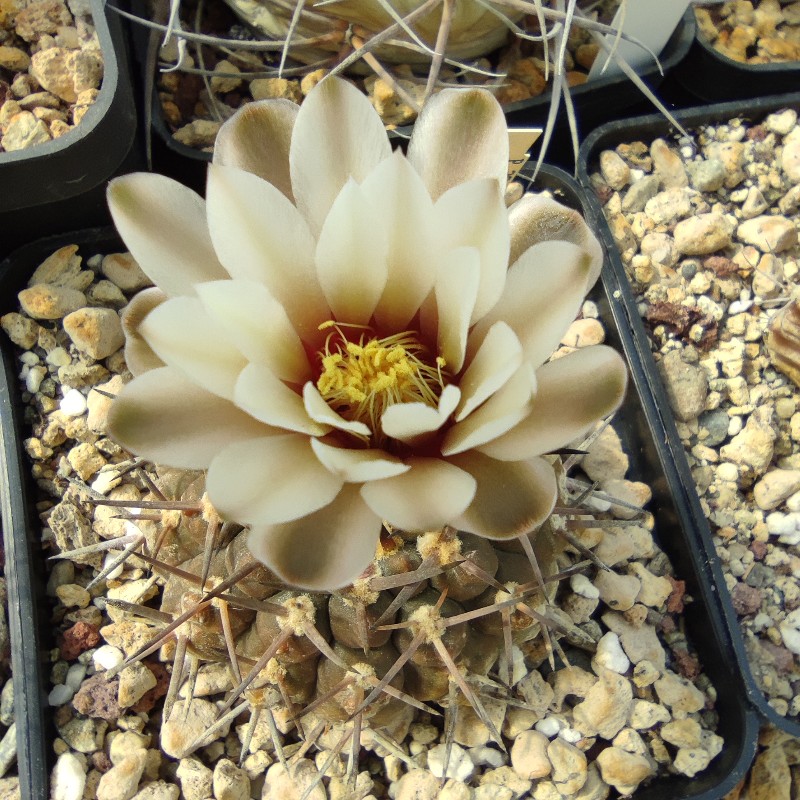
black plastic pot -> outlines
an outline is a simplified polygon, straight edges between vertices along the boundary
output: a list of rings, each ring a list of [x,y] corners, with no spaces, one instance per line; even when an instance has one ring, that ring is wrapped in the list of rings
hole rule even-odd
[[[631,371],[630,388],[619,417],[628,423],[618,427],[634,473],[653,489],[652,509],[656,519],[656,534],[661,533],[660,543],[695,601],[686,606],[684,620],[705,672],[718,692],[719,731],[725,738],[725,748],[702,774],[694,778],[662,777],[636,793],[637,800],[720,800],[745,774],[756,751],[757,715],[746,705],[743,679],[730,655],[732,647],[722,608],[719,570],[713,567],[713,548],[709,532],[694,526],[671,450],[664,446],[665,434],[659,398],[652,395],[654,377],[646,358],[648,348],[631,315],[629,292],[613,268],[604,267],[603,283],[592,294],[606,326],[608,343],[625,352]],[[7,557],[12,651],[18,718],[28,720],[28,726],[20,726],[19,761],[23,797],[45,798],[52,733],[44,722],[45,674],[40,656],[47,645],[46,627],[35,623],[37,602],[42,609],[44,581],[37,520],[29,501],[33,496],[29,464],[21,443],[24,438],[14,348],[5,336],[0,336],[3,369],[0,373],[0,428],[5,468],[0,474],[0,486]],[[102,229],[46,239],[25,247],[0,266],[0,312],[4,313],[16,307],[16,293],[24,287],[33,269],[57,247],[74,242],[85,256],[119,250],[121,245],[112,230]],[[583,211],[590,225],[596,225],[597,208],[585,202],[585,193],[563,172],[545,166],[534,187],[552,191],[559,201]]]
[[[589,83],[574,87],[570,92],[579,126],[579,132],[584,134],[611,119],[617,119],[639,103],[648,102],[641,91],[625,76],[599,78]],[[206,165],[211,161],[211,154],[187,146],[175,140],[165,120],[157,92],[153,92],[152,109],[152,150],[154,171],[170,175],[201,193],[205,191]],[[692,10],[688,9],[665,46],[660,58],[663,76],[655,62],[639,75],[651,89],[657,89],[667,75],[683,60],[695,38],[696,24]],[[551,93],[547,92],[536,98],[507,105],[504,110],[510,127],[544,127],[547,119]],[[562,107],[548,150],[547,162],[574,169],[574,158],[566,114]],[[413,126],[405,126],[392,134],[401,146],[411,134]],[[139,42],[137,49],[141,69],[145,69],[146,35]],[[144,81],[152,80],[152,76],[144,75]]]
[[[579,180],[588,189],[590,213],[597,221],[596,229],[602,238],[609,255],[606,263],[608,280],[616,282],[620,295],[620,308],[627,320],[654,406],[654,410],[662,435],[663,449],[673,464],[666,474],[672,493],[679,499],[680,525],[694,531],[703,544],[708,571],[719,590],[718,603],[729,632],[732,665],[741,675],[749,701],[767,721],[794,736],[800,737],[800,721],[782,716],[773,709],[754,679],[745,650],[744,639],[722,573],[719,559],[714,548],[708,521],[703,513],[673,415],[652,355],[649,340],[638,312],[620,256],[589,180],[589,166],[596,163],[600,152],[631,141],[651,141],[656,138],[668,136],[675,131],[657,114],[605,125],[593,132],[582,146],[579,163]],[[747,105],[739,102],[685,110],[677,114],[678,121],[689,130],[699,125],[720,123],[736,118],[758,122],[770,113],[786,107],[800,108],[800,92],[750,101]]]
[[[793,62],[766,64],[748,64],[735,61],[715,49],[701,34],[699,28],[686,57],[675,70],[675,78],[686,90],[699,100],[709,103],[761,97],[765,94],[777,94],[797,91],[800,86],[800,62]]]
[[[92,13],[104,60],[104,77],[97,99],[76,128],[59,138],[25,150],[0,154],[0,227],[0,258],[21,245],[47,235],[84,226],[110,224],[105,202],[105,185],[110,177],[143,166],[143,158],[136,145],[136,110],[131,81],[127,38],[120,17],[101,0],[91,0]]]

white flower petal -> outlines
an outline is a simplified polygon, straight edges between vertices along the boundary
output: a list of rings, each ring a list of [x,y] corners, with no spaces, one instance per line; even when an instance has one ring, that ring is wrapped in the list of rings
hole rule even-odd
[[[333,410],[324,399],[317,388],[311,381],[303,386],[303,399],[306,411],[312,420],[324,425],[359,436],[369,436],[371,432],[368,426],[361,422],[346,420]]]
[[[307,356],[300,339],[281,304],[274,298],[263,284],[244,280],[209,282],[197,286],[197,293],[206,311],[225,331],[228,338],[249,361],[265,365],[279,378],[293,383],[302,384],[310,377],[311,371]]]
[[[357,486],[345,485],[336,498],[322,509],[295,521],[275,526],[251,526],[248,538],[248,547],[253,555],[288,584],[307,590],[333,591],[351,583],[373,562],[380,535],[381,521],[367,506],[359,495]]]
[[[163,176],[151,173],[134,173],[111,180],[107,190],[107,200],[114,223],[128,248],[145,274],[163,291],[169,296],[191,294],[196,283],[227,278],[228,274],[218,260],[209,235],[204,202],[199,195],[175,181]]]
[[[222,125],[217,135],[214,146],[213,162],[220,165],[236,167],[252,173],[269,182],[293,202],[289,165],[289,154],[292,132],[300,106],[284,98],[247,103]]]
[[[598,345],[576,351],[537,369],[537,392],[530,415],[505,435],[479,448],[494,459],[515,460],[553,451],[574,441],[588,432],[596,422],[615,411],[624,397],[627,381],[627,371],[624,360],[616,351],[604,345]]]
[[[386,284],[387,272],[388,240],[386,226],[388,221],[380,217],[353,180],[347,182],[333,204],[320,233],[315,256],[319,282],[333,314],[338,321],[353,324],[368,324]]]
[[[516,261],[528,248],[540,242],[554,240],[571,242],[582,247],[589,253],[591,260],[587,282],[587,290],[593,285],[599,276],[603,261],[603,250],[601,244],[588,226],[580,213],[542,195],[526,194],[508,209],[509,224],[511,231],[511,245],[509,264],[513,265]]]
[[[314,234],[319,234],[331,206],[345,184],[350,179],[360,182],[384,159],[391,155],[391,149],[382,121],[364,94],[351,84],[341,79],[329,78],[320,83],[305,99],[298,114],[293,133],[290,151],[290,165],[292,185],[296,204],[307,220]]]
[[[404,330],[433,286],[436,265],[438,261],[438,242],[433,225],[433,204],[420,177],[399,150],[378,165],[367,177],[361,185],[363,196],[380,217],[388,222],[388,279],[375,312],[377,323],[388,330]]]
[[[493,180],[480,180],[456,186],[443,195],[435,205],[435,222],[438,243],[444,250],[459,247],[476,247],[480,254],[480,281],[477,298],[470,320],[471,325],[485,315],[495,304],[502,294],[507,272],[510,236],[506,208]]]
[[[139,326],[139,331],[156,354],[168,365],[180,370],[203,388],[228,399],[232,399],[234,386],[240,372],[246,363],[245,358],[228,340],[224,332],[206,312],[198,298],[192,297],[179,297],[168,300],[151,311]]]
[[[523,356],[521,344],[511,328],[503,321],[494,324],[488,331],[476,354],[463,374],[459,384],[461,389],[462,397],[456,416],[456,422],[461,421],[505,384],[521,365]]]
[[[464,362],[471,315],[479,287],[480,277],[479,253],[476,249],[463,247],[448,252],[437,270],[435,288],[436,311],[438,320],[437,337],[437,346],[439,354],[445,359],[447,371],[454,375],[459,372]]]
[[[328,445],[317,439],[312,439],[311,446],[320,462],[332,473],[346,482],[356,482],[360,483],[387,478],[402,474],[408,471],[410,467],[397,458],[380,449],[356,450]]]
[[[206,482],[206,488],[210,501],[223,517],[242,523],[259,524],[273,524],[287,522],[303,517],[329,504],[341,489],[343,481],[328,471],[315,456],[307,436],[291,433],[246,440],[231,444],[214,457],[209,466]]]
[[[481,343],[489,328],[497,321],[504,321],[510,326],[521,342],[526,360],[536,366],[542,364],[555,350],[568,327],[575,318],[585,297],[587,273],[591,266],[591,256],[582,248],[566,241],[544,241],[528,249],[509,270],[502,297],[485,318],[478,323],[471,332],[469,346],[470,354]]]
[[[505,186],[508,167],[508,133],[504,113],[495,98],[485,91],[465,89],[443,89],[427,101],[415,125],[408,151],[408,158],[424,180],[432,197],[436,199],[454,186],[479,178],[493,178],[498,188]]]
[[[331,429],[314,421],[309,418],[300,394],[286,385],[267,367],[261,364],[249,363],[241,372],[235,385],[233,399],[237,406],[258,420],[274,427],[316,436],[324,435]]]
[[[465,510],[472,500],[476,486],[474,478],[462,470],[440,459],[412,457],[405,460],[411,469],[402,475],[364,484],[361,488],[362,498],[374,512],[394,526],[410,531],[436,530],[448,524]]]
[[[125,336],[124,358],[127,366],[132,375],[137,376],[151,369],[164,366],[164,362],[156,355],[139,333],[139,328],[144,318],[155,308],[167,300],[167,295],[155,286],[138,292],[120,314],[120,318]]]
[[[531,400],[536,387],[535,375],[530,365],[525,361],[509,380],[483,404],[465,419],[451,427],[445,435],[441,449],[443,455],[450,456],[475,448],[504,434],[527,416],[531,408]]]
[[[476,494],[469,508],[451,524],[459,529],[492,539],[508,539],[530,532],[538,527],[548,518],[557,500],[557,483],[553,466],[543,459],[536,458],[526,462],[511,462],[497,461],[474,451],[453,458],[452,463],[472,475],[477,483]]]
[[[233,277],[261,282],[284,308],[302,339],[318,339],[317,326],[328,317],[328,309],[317,280],[314,265],[315,242],[305,221],[297,210],[279,190],[257,176],[239,169],[212,164],[209,168],[207,189],[208,221],[211,237],[220,259]]]
[[[387,436],[407,443],[411,442],[419,437],[439,430],[456,408],[461,394],[459,388],[454,385],[447,385],[443,390],[439,400],[438,407],[434,408],[421,402],[393,404],[387,408],[381,419],[381,426],[383,431]]]
[[[205,469],[215,454],[230,443],[270,434],[271,430],[238,409],[230,402],[200,388],[176,370],[169,367],[161,367],[146,372],[125,386],[112,404],[108,421],[108,429],[114,440],[130,451],[153,461],[178,468]]]

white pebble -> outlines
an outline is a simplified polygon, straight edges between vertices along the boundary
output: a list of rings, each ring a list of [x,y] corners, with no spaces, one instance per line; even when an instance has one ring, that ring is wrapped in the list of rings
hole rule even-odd
[[[800,512],[800,492],[797,492],[789,497],[786,501],[786,506],[789,511],[794,512]]]
[[[69,702],[75,694],[74,690],[65,684],[58,684],[51,690],[48,696],[48,704],[53,707],[61,706]]]
[[[38,365],[30,368],[25,377],[26,388],[30,393],[35,394],[39,389],[43,380],[47,375],[47,371],[45,367]]]
[[[576,573],[570,577],[570,587],[575,594],[588,599],[599,599],[599,591],[584,574]]]
[[[493,768],[498,768],[502,766],[506,763],[506,756],[500,751],[493,747],[485,745],[470,748],[468,752],[472,762],[476,765],[487,765]]]
[[[85,665],[80,663],[77,663],[70,666],[65,679],[65,683],[73,692],[77,692],[80,688],[82,682],[86,674],[87,669]]]
[[[103,565],[104,569],[110,566],[121,555],[121,551],[115,551],[113,550],[108,552],[105,557]],[[120,562],[112,571],[107,574],[107,578],[112,580],[117,578],[122,574],[125,565],[124,562]]]
[[[749,310],[753,304],[753,302],[749,300],[747,301],[742,301],[738,300],[732,302],[729,307],[728,311],[729,315],[733,315],[745,312]]]
[[[77,755],[71,752],[64,752],[58,759],[52,773],[51,782],[51,800],[82,800],[86,781],[86,771]]]
[[[123,662],[124,658],[122,651],[118,648],[111,645],[103,645],[96,650],[93,655],[93,661],[96,669],[101,670],[107,670],[112,669],[118,666]]]
[[[782,544],[793,546],[800,544],[800,530],[797,530],[792,533],[779,536],[778,541]]]
[[[49,364],[55,367],[67,366],[71,364],[71,358],[66,350],[62,347],[56,347],[48,353],[45,360]]]
[[[27,351],[22,353],[20,357],[20,361],[25,365],[30,367],[35,365],[39,363],[39,358],[37,354],[31,351]]]
[[[743,422],[741,416],[732,416],[729,421],[728,430],[728,436],[734,436],[741,432],[743,426]]]
[[[558,719],[548,716],[535,723],[534,729],[550,738],[555,737],[559,732],[561,728],[561,724]]]
[[[780,625],[779,629],[783,640],[784,646],[789,650],[796,655],[800,655],[800,631],[784,623]]]
[[[599,316],[597,305],[593,301],[587,300],[583,304],[581,311],[583,317],[588,318],[597,319]]]
[[[781,536],[794,533],[796,528],[795,520],[791,516],[778,512],[774,512],[767,515],[766,520],[767,529],[770,534]]]
[[[447,771],[445,777],[445,760],[447,753],[447,745],[443,743],[432,748],[428,753],[428,768],[433,775],[438,778],[446,777],[467,783],[473,774],[475,767],[467,751],[455,743],[451,745],[449,760],[447,764]]]
[[[630,662],[622,648],[619,637],[616,633],[610,632],[601,637],[597,645],[597,649],[593,660],[598,666],[603,667],[619,674],[623,674],[630,668]]]
[[[558,737],[566,741],[571,744],[575,744],[583,738],[583,734],[573,728],[565,727],[558,732]]]
[[[61,411],[68,416],[77,417],[81,415],[86,411],[87,405],[86,399],[82,393],[76,389],[70,389],[61,401],[59,405]]]

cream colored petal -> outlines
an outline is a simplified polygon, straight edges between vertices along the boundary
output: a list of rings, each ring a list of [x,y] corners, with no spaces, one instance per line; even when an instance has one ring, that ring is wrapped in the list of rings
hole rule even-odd
[[[139,327],[142,321],[152,310],[166,301],[167,297],[159,288],[151,287],[138,292],[120,313],[120,319],[126,337],[124,353],[126,364],[132,375],[137,376],[149,370],[164,366],[164,362],[158,357],[139,333]]]
[[[471,325],[485,315],[495,304],[502,294],[507,272],[510,235],[506,207],[492,180],[481,180],[455,186],[436,202],[434,223],[437,233],[437,243],[445,250],[460,247],[476,247],[480,254],[480,281],[477,298],[470,320]]]
[[[528,248],[540,242],[554,240],[571,242],[584,248],[592,258],[587,281],[587,289],[593,285],[599,276],[603,261],[603,249],[596,237],[587,225],[583,217],[579,212],[542,195],[526,194],[511,207],[508,212],[511,235],[511,245],[509,264],[513,264]]]
[[[210,501],[223,517],[244,524],[277,524],[299,519],[329,504],[340,491],[343,481],[325,468],[315,456],[307,436],[291,433],[236,442],[225,448],[212,459],[206,479],[206,488]]]
[[[503,295],[488,315],[477,324],[470,335],[470,355],[496,321],[504,321],[510,326],[521,342],[526,360],[536,366],[542,364],[555,350],[568,327],[575,318],[584,300],[586,288],[586,278],[592,259],[583,249],[574,244],[561,241],[545,241],[533,246],[509,269]]]
[[[381,418],[381,426],[384,434],[394,439],[408,443],[412,442],[419,437],[439,430],[445,423],[457,406],[461,394],[459,388],[453,385],[448,385],[443,390],[439,400],[438,407],[434,408],[421,402],[407,403],[398,403],[388,407]]]
[[[203,390],[179,372],[169,367],[161,367],[146,372],[125,386],[112,404],[108,421],[108,430],[113,439],[131,452],[158,463],[178,468],[205,469],[215,454],[230,443],[271,434],[271,430],[237,408],[229,401]]]
[[[107,200],[113,220],[126,245],[143,271],[162,291],[171,296],[191,294],[196,283],[227,278],[228,274],[217,257],[209,235],[204,201],[199,195],[175,181],[163,176],[151,173],[134,173],[111,180],[107,190]]]
[[[456,416],[457,422],[462,420],[481,404],[502,387],[521,365],[523,356],[521,344],[511,328],[504,322],[497,322],[488,331],[476,354],[462,376],[459,384],[461,389],[462,398]]]
[[[382,219],[361,191],[360,187],[351,179],[343,188],[331,207],[320,234],[316,250],[317,275],[324,294],[333,314],[338,321],[353,324],[368,324],[386,285],[387,275],[388,240],[386,226],[387,220]]]
[[[432,197],[436,199],[455,185],[479,178],[493,178],[499,187],[505,187],[508,164],[508,133],[504,114],[497,100],[488,91],[477,89],[444,89],[428,100],[415,125],[408,151],[409,160],[423,178]]]
[[[302,589],[317,591],[331,591],[351,584],[373,562],[380,535],[381,521],[363,502],[355,485],[345,485],[335,499],[327,506],[305,517],[282,525],[266,526],[251,526],[248,538],[248,546],[252,554],[287,583]]]
[[[436,233],[433,227],[433,204],[420,177],[399,150],[378,165],[367,177],[361,185],[363,197],[388,227],[388,275],[387,282],[375,312],[376,321],[387,330],[403,331],[433,287],[436,265],[439,259]]]
[[[411,468],[399,459],[382,450],[376,449],[356,450],[328,445],[317,439],[312,439],[311,445],[314,452],[321,463],[332,473],[346,482],[355,482],[360,483],[392,477],[406,472]]]
[[[407,473],[391,478],[365,483],[361,488],[361,495],[369,507],[383,519],[395,526],[408,531],[436,530],[451,522],[468,507],[474,495],[476,486],[475,481],[468,473],[440,459],[413,457],[405,460],[411,468]]]
[[[249,363],[241,372],[235,385],[233,399],[237,406],[255,418],[271,426],[314,436],[324,435],[330,428],[313,421],[308,416],[302,398],[299,393],[285,384],[267,367],[261,364]]]
[[[477,491],[469,508],[452,524],[459,529],[492,539],[505,539],[512,538],[536,529],[548,518],[557,500],[557,484],[553,466],[543,459],[535,459],[525,462],[513,462],[497,461],[475,451],[451,458],[452,463],[472,475],[477,483]]]
[[[530,415],[505,435],[479,448],[491,457],[504,460],[517,460],[553,451],[570,443],[589,432],[596,422],[615,411],[623,400],[627,383],[627,370],[624,360],[616,351],[602,344],[576,351],[537,369],[537,392]]]
[[[230,281],[209,282],[198,286],[197,293],[206,311],[225,332],[228,338],[249,361],[265,365],[279,378],[292,383],[302,384],[311,376],[311,370],[305,350],[282,305],[275,299],[264,285],[253,281],[234,280]]]
[[[306,411],[312,420],[324,425],[359,436],[368,436],[372,433],[368,426],[361,422],[351,421],[346,420],[337,413],[329,406],[313,383],[308,381],[303,388],[303,399]]]
[[[465,419],[457,423],[447,431],[442,444],[441,451],[444,456],[451,456],[475,448],[502,435],[515,426],[529,414],[531,407],[531,399],[536,387],[536,382],[532,367],[525,361],[509,380],[483,404]]]
[[[314,270],[314,249],[316,244],[306,223],[296,209],[279,190],[257,176],[239,169],[212,164],[209,168],[207,194],[209,228],[219,257],[235,278],[261,282],[284,308],[302,339],[316,340],[317,326],[330,315]]]
[[[232,400],[234,387],[241,369],[246,365],[246,359],[230,342],[221,328],[206,312],[198,298],[192,297],[171,298],[151,311],[139,326],[140,333],[153,350],[166,364],[179,370],[200,386],[222,397]]]
[[[225,166],[231,166],[248,171],[269,182],[293,202],[289,165],[289,153],[292,133],[299,106],[289,100],[276,99],[246,103],[222,125],[215,140],[213,162]]]
[[[290,149],[290,165],[292,185],[296,204],[308,222],[314,235],[318,235],[332,204],[347,181],[351,178],[360,183],[381,161],[391,155],[391,148],[382,122],[366,96],[353,85],[342,79],[325,79],[305,98],[297,117]]]
[[[440,356],[444,358],[446,370],[451,374],[457,374],[464,363],[470,320],[479,288],[480,276],[479,254],[476,249],[463,247],[450,251],[444,257],[437,271],[434,291],[438,321],[437,332],[437,345]]]

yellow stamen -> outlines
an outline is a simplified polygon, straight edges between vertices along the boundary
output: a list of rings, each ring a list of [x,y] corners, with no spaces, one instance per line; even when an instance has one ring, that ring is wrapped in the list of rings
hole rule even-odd
[[[330,333],[320,354],[322,370],[316,386],[331,407],[348,420],[366,422],[374,433],[380,432],[380,419],[386,408],[395,403],[421,402],[436,408],[444,383],[444,359],[438,356],[432,365],[425,357],[428,353],[412,330],[381,338],[369,338],[362,332],[357,342],[347,340],[342,327],[356,327],[368,330],[363,326],[346,326],[334,321],[328,321],[319,326],[321,330],[333,328],[337,333]]]

